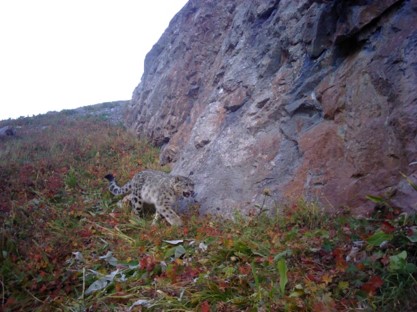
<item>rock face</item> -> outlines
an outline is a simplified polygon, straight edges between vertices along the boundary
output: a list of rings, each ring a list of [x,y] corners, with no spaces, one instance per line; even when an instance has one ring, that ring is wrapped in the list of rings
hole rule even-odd
[[[203,212],[220,213],[226,216],[236,208],[245,211],[263,203],[267,207],[302,196],[321,201],[330,211],[348,207],[357,213],[367,212],[372,206],[365,198],[367,194],[391,196],[394,203],[411,210],[417,210],[417,198],[400,173],[417,176],[417,166],[408,165],[417,159],[417,1],[382,0],[378,1],[280,0],[190,0],[171,22],[169,27],[147,56],[142,81],[135,90],[128,112],[127,125],[139,135],[162,147],[161,162],[171,164],[175,174],[192,175]],[[265,198],[263,192],[267,188],[273,196]]]

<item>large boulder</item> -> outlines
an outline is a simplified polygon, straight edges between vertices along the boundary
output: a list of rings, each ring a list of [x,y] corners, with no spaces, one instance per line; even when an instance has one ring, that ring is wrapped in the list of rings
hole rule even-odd
[[[14,128],[10,126],[5,126],[0,128],[0,137],[13,136],[17,133],[16,132]]]
[[[258,204],[269,208],[278,203],[304,197],[322,202],[328,209],[336,211],[343,207],[362,214],[372,207],[365,198],[367,194],[387,196],[395,203],[409,210],[417,210],[417,198],[400,173],[416,175],[417,166],[409,166],[417,157],[417,1],[385,0],[381,1],[273,0],[191,0],[175,17],[163,35],[146,57],[143,79],[134,92],[127,116],[127,124],[138,136],[147,138],[155,145],[162,147],[161,162],[170,164],[175,174],[192,175],[203,212],[229,214],[236,208],[245,211]]]

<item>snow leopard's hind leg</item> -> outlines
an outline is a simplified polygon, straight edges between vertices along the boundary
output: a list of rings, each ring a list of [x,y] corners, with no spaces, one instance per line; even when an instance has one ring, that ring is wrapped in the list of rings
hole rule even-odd
[[[131,201],[132,210],[135,214],[142,218],[144,218],[144,202],[140,194],[140,193],[134,192],[131,194],[130,203]]]

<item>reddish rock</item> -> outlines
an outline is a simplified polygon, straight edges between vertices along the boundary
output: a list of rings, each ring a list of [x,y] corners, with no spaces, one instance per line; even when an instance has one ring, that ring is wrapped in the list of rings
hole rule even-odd
[[[417,159],[417,1],[384,0],[380,1],[242,0],[191,0],[177,15],[161,38],[147,56],[142,81],[134,92],[126,123],[139,135],[162,147],[161,162],[171,164],[174,173],[191,175],[196,183],[197,198],[202,203],[202,211],[230,216],[234,209],[248,210],[260,204],[271,209],[276,204],[301,197],[317,200],[333,212],[346,207],[359,214],[372,210],[372,204],[364,198],[369,194],[389,196],[392,203],[408,210],[417,210],[417,196],[399,172],[417,177],[417,165],[408,165]],[[264,198],[264,189],[269,189],[272,196]]]

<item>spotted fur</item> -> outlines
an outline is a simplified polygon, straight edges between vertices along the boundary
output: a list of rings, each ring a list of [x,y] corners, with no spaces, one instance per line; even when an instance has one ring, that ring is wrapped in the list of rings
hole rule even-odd
[[[194,196],[194,184],[191,179],[183,176],[174,176],[160,171],[150,170],[146,170],[136,174],[131,180],[121,187],[117,185],[115,178],[111,173],[104,177],[110,182],[109,189],[112,194],[117,195],[130,194],[126,197],[131,203],[134,211],[137,215],[142,211],[144,202],[155,205],[156,211],[154,222],[158,219],[161,214],[171,225],[182,225],[182,220],[173,209],[174,204],[179,197],[187,197]]]

